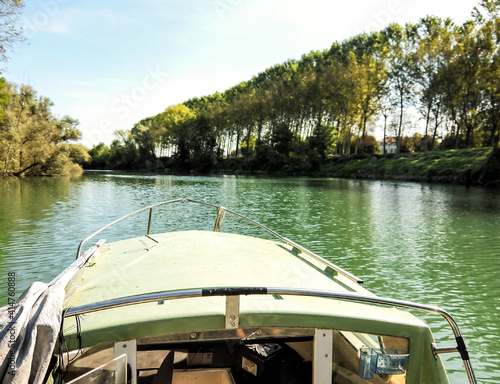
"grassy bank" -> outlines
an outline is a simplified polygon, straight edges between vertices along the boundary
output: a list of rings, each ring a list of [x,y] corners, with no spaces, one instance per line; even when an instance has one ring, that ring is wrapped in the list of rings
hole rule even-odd
[[[322,166],[317,176],[341,177],[346,178],[381,179],[427,182],[456,183],[468,185],[475,185],[500,186],[500,152],[498,148],[494,151],[490,148],[475,148],[471,149],[438,151],[423,153],[392,155],[353,156],[332,158]]]
[[[219,174],[234,174],[292,176],[332,177],[360,179],[393,180],[438,183],[447,183],[493,187],[500,187],[500,149],[488,147],[468,149],[436,151],[421,153],[413,153],[382,155],[378,154],[368,155],[332,156],[313,166],[315,158],[310,159],[307,155],[299,156],[292,154],[271,157],[273,161],[259,161],[255,158],[235,157],[221,159],[217,161],[201,163],[194,167],[185,167],[173,166],[174,161],[170,158],[157,159],[154,166],[117,168],[102,166],[89,167],[88,169],[112,169],[128,172],[162,174],[192,174],[196,175]]]

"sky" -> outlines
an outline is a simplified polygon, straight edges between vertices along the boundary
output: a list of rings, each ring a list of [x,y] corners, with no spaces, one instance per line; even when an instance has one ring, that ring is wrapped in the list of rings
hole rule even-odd
[[[392,23],[416,22],[427,15],[451,18],[460,24],[471,18],[471,12],[479,1],[459,0],[195,0],[25,0],[25,8],[19,21],[27,40],[6,53],[9,58],[1,73],[9,82],[31,85],[39,94],[54,101],[52,112],[58,118],[68,115],[79,120],[82,133],[81,143],[89,148],[101,142],[110,145],[116,130],[127,130],[142,119],[162,112],[169,106],[181,103],[191,98],[221,92],[277,64],[290,59],[297,59],[311,51],[328,49],[335,41],[339,42],[360,33],[377,31]]]

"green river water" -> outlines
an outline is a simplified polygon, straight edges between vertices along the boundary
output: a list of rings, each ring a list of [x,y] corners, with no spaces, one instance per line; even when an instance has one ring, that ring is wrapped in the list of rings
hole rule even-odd
[[[479,383],[500,383],[500,191],[443,185],[335,179],[288,178],[272,178],[237,176],[208,177],[122,174],[110,172],[89,172],[76,179],[58,178],[13,178],[0,181],[0,305],[6,304],[8,272],[15,272],[17,296],[35,279],[48,282],[73,261],[80,240],[104,225],[125,214],[147,205],[176,198],[187,197],[220,205],[254,219],[364,279],[366,288],[381,296],[439,305],[452,313],[460,326],[469,350]],[[162,229],[185,229],[196,217],[193,207],[183,204],[181,209],[163,210],[158,219],[163,225]],[[453,342],[449,326],[439,318],[429,315],[422,318],[432,326],[439,346],[451,346]],[[467,383],[460,359],[453,355],[443,355],[452,383]],[[261,230],[240,224],[226,216],[221,230],[237,229],[250,234],[260,234]],[[105,234],[108,241],[121,238],[123,230],[115,229]],[[146,217],[140,217],[128,226],[145,230]],[[213,210],[207,212],[215,218]]]

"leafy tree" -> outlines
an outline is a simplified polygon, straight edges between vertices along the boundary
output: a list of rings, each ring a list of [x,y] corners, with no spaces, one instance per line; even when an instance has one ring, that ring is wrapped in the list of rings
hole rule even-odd
[[[361,152],[365,152],[365,140],[367,133],[367,124],[377,113],[379,109],[379,102],[382,96],[385,92],[386,72],[385,66],[381,60],[378,60],[376,56],[366,53],[357,58],[353,51],[348,56],[348,70],[353,78],[353,87],[352,91],[355,96],[359,119],[359,130],[361,133]]]
[[[334,129],[332,126],[324,125],[318,125],[314,131],[313,135],[308,138],[309,152],[310,157],[314,158],[316,154],[319,156],[319,160],[317,159],[314,160],[315,163],[322,164],[326,160],[328,152],[332,149],[334,142]]]
[[[421,111],[425,120],[425,128],[423,138],[422,151],[428,151],[429,134],[432,120],[434,121],[433,131],[431,143],[431,149],[433,149],[437,134],[437,130],[443,119],[443,102],[442,81],[440,74],[445,66],[448,65],[451,56],[453,40],[453,23],[450,18],[443,20],[439,18],[430,16],[420,20],[418,27],[419,41],[418,46],[413,55],[414,68],[414,75],[416,82],[420,87],[419,92],[419,99],[421,106]]]
[[[75,144],[63,143],[77,139],[81,136],[77,128],[78,121],[67,116],[60,120],[56,119],[52,114],[50,110],[53,104],[47,97],[38,97],[31,87],[25,85],[18,87],[8,84],[9,100],[5,107],[5,115],[3,121],[0,125],[0,151],[1,155],[0,166],[3,170],[3,175],[27,175],[56,174],[81,171],[80,164],[88,160],[87,152],[80,146]]]
[[[389,76],[389,80],[392,90],[392,96],[394,99],[394,104],[399,108],[399,117],[397,133],[397,151],[400,152],[404,115],[405,109],[414,96],[414,90],[415,78],[412,76],[413,70],[412,54],[417,35],[417,26],[408,23],[405,27],[396,24],[392,24],[383,31],[383,34],[390,47],[390,53],[388,57]]]
[[[292,149],[293,134],[291,131],[289,126],[285,123],[281,121],[273,130],[271,141],[272,145],[278,153],[287,156]]]
[[[138,165],[137,163],[138,153],[136,146],[132,137],[129,131],[116,131],[115,134],[118,138],[112,141],[109,150],[110,154],[109,154],[111,169],[120,169],[124,170],[137,169]]]
[[[365,139],[365,153],[370,154],[377,154],[381,152],[380,145],[379,147],[378,142],[376,139],[373,135],[367,135]]]
[[[137,149],[137,158],[136,160],[138,164],[144,164],[148,170],[151,170],[156,160],[155,145],[154,145],[152,133],[149,126],[138,123],[131,129],[130,134],[131,138]]]
[[[4,109],[5,105],[10,101],[9,92],[9,88],[5,78],[1,77],[0,80],[0,123],[3,123],[4,115],[5,117]]]
[[[45,161],[40,168],[39,174],[46,175],[51,175],[55,174],[59,175],[76,174],[81,173],[81,166],[91,160],[89,153],[82,145],[63,143],[56,146],[49,156]],[[39,173],[31,173],[35,175]]]
[[[482,12],[476,8],[474,14],[476,20],[480,27],[478,33],[482,42],[482,57],[483,63],[480,74],[480,86],[484,93],[484,98],[485,126],[490,132],[487,144],[497,148],[500,134],[500,52],[498,48],[500,44],[500,2],[491,0],[483,0],[480,4]]]
[[[61,120],[57,122],[57,128],[61,134],[60,140],[66,142],[79,140],[81,137],[81,131],[78,130],[77,127],[79,124],[78,120],[66,115]]]
[[[165,135],[164,133],[164,138],[174,149],[175,153],[179,160],[176,165],[183,168],[187,167],[190,159],[191,151],[190,145],[192,137],[192,123],[196,116],[192,110],[183,104],[180,104],[175,106],[169,107],[162,114],[162,119]]]
[[[453,47],[453,56],[450,62],[442,72],[443,80],[445,83],[445,91],[444,104],[452,120],[455,124],[455,148],[458,146],[465,130],[464,146],[469,148],[472,144],[474,130],[479,126],[481,117],[479,113],[482,102],[482,94],[480,86],[479,75],[482,66],[481,55],[481,47],[475,32],[475,22],[469,21],[455,31],[457,42]]]
[[[19,15],[22,11],[24,4],[23,0],[1,0],[0,3],[0,61],[5,61],[7,58],[6,53],[7,49],[12,47],[16,43],[22,40],[20,28],[16,24]]]
[[[110,154],[111,156],[110,148],[105,145],[105,144],[101,142],[93,147],[88,152],[91,158],[89,163],[87,164],[90,169],[104,169],[111,165],[110,160]]]

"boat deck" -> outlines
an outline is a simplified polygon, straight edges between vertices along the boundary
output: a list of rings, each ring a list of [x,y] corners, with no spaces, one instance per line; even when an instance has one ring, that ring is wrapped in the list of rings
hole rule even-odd
[[[198,288],[227,287],[280,287],[321,290],[333,292],[350,292],[368,296],[372,294],[350,278],[338,273],[325,263],[282,243],[240,235],[216,232],[193,231],[160,234],[125,240],[102,246],[100,253],[90,260],[71,280],[67,287],[66,308],[143,294]],[[397,323],[404,328],[410,325],[427,333],[427,326],[408,312],[377,306],[371,306],[369,315],[365,304],[314,297],[271,295],[250,295],[241,297],[239,327],[321,327],[332,328],[332,318],[336,327],[347,329],[357,323],[360,330],[369,318],[371,332],[389,333],[397,331]],[[208,297],[146,303],[110,309],[84,315],[81,324],[81,345],[86,346],[101,342],[174,333],[225,328],[225,298],[221,296]],[[74,348],[78,348],[76,337],[77,329],[74,318],[65,319],[65,333],[68,343]],[[392,330],[386,329],[389,321]]]
[[[317,261],[283,243],[245,236],[218,232],[192,231],[182,231],[146,236],[117,242],[101,248],[101,252],[89,263],[98,267],[85,267],[73,279],[66,306],[77,306],[107,299],[160,291],[180,290],[184,289],[229,286],[254,287],[258,286],[273,287],[288,287],[308,289],[320,289],[343,292],[354,292],[366,294],[371,293],[351,280],[330,270],[326,271],[327,265]]]

